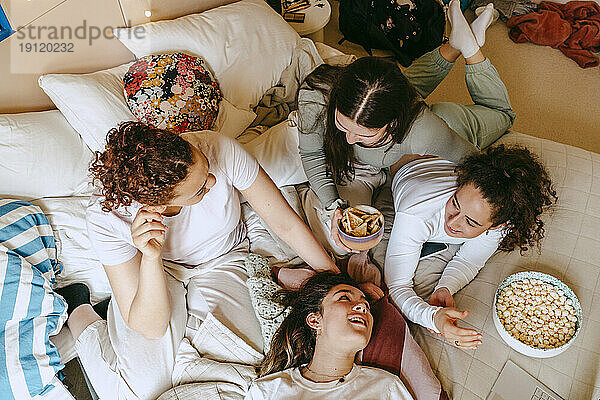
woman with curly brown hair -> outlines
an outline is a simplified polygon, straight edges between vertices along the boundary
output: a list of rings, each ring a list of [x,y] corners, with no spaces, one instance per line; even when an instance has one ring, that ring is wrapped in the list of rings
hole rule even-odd
[[[90,240],[107,274],[113,292],[106,323],[86,303],[70,311],[69,327],[75,339],[79,356],[100,398],[155,398],[171,387],[171,375],[178,346],[185,333],[190,337],[210,313],[236,334],[258,349],[262,349],[262,338],[245,283],[247,276],[244,264],[250,245],[247,234],[251,231],[241,219],[241,194],[269,227],[315,270],[339,270],[255,159],[233,140],[219,134],[207,132],[192,132],[180,135],[137,122],[126,122],[108,133],[106,150],[98,154],[90,169],[98,188],[87,210],[87,223]]]
[[[407,318],[439,334],[463,349],[475,349],[481,342],[481,336],[477,331],[458,327],[455,321],[468,317],[468,311],[457,310],[452,296],[472,280],[496,250],[509,251],[517,249],[523,251],[538,244],[544,235],[544,224],[540,217],[543,212],[557,200],[548,172],[530,151],[522,147],[498,145],[464,158],[458,165],[436,157],[404,156],[391,170],[394,175],[392,186],[395,209],[395,218],[387,250],[385,265],[385,278],[391,298]],[[457,253],[447,250],[445,264],[440,271],[417,271],[422,247],[427,242],[459,245]],[[414,292],[418,286],[419,295],[426,297],[431,294],[428,304]]]

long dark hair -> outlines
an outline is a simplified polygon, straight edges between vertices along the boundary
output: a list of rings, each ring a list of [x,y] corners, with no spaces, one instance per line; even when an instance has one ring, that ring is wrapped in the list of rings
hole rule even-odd
[[[163,205],[168,203],[174,196],[175,187],[187,177],[190,167],[194,164],[192,148],[190,144],[174,132],[157,128],[141,122],[123,122],[118,127],[110,130],[107,137],[107,142],[104,152],[95,152],[95,157],[90,169],[94,182],[98,181],[102,184],[101,193],[104,197],[102,204],[103,211],[108,212],[121,206],[130,206],[133,200],[146,205]]]
[[[291,308],[290,314],[284,320],[274,335],[270,348],[261,365],[259,375],[263,376],[289,368],[296,367],[309,363],[313,357],[316,340],[316,331],[307,325],[306,318],[310,313],[322,313],[322,301],[334,286],[344,284],[358,288],[358,284],[346,275],[329,272],[322,272],[314,275],[303,284],[299,291],[279,291],[279,302]]]
[[[352,179],[354,175],[353,161],[354,155],[353,148],[346,140],[343,133],[335,126],[335,111],[337,110],[360,125],[369,128],[381,129],[387,124],[386,135],[382,138],[381,144],[391,139],[391,144],[402,142],[418,115],[426,105],[395,63],[387,59],[375,57],[363,57],[344,67],[335,67],[327,65],[321,65],[306,77],[304,86],[322,93],[327,103],[325,113],[318,118],[325,118],[325,132],[323,144],[327,166],[336,183],[340,183],[345,179]]]
[[[470,183],[480,190],[482,195],[492,207],[492,224],[495,226],[503,223],[507,224],[505,237],[499,246],[499,250],[510,251],[518,247],[522,253],[531,246],[540,245],[540,241],[544,236],[544,223],[540,215],[557,201],[557,197],[547,170],[534,154],[524,147],[497,145],[466,157],[456,166],[458,188]]]

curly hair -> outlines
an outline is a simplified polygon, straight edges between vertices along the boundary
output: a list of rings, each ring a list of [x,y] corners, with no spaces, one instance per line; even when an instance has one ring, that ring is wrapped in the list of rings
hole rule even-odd
[[[108,134],[106,147],[104,152],[95,152],[95,158],[90,168],[94,184],[98,181],[102,184],[101,193],[104,198],[102,202],[102,209],[107,212],[123,206],[130,206],[133,200],[146,205],[166,205],[174,196],[174,187],[187,177],[190,168],[194,163],[192,148],[190,144],[178,135],[169,131],[155,128],[151,125],[139,122],[123,122],[116,128],[111,129]]]
[[[327,271],[318,273],[309,278],[298,291],[282,290],[276,293],[276,299],[280,303],[291,308],[290,314],[284,320],[273,337],[270,348],[260,367],[259,376],[263,376],[289,368],[296,367],[309,363],[312,359],[316,343],[316,331],[307,324],[306,319],[310,313],[323,313],[322,302],[333,287],[343,284],[359,288],[358,284],[346,275]]]
[[[511,251],[518,247],[522,253],[535,244],[540,249],[540,241],[544,236],[544,223],[540,217],[542,213],[557,201],[557,197],[547,170],[534,154],[524,147],[497,145],[466,157],[458,164],[456,168],[458,189],[470,183],[478,188],[484,197],[492,207],[492,221],[493,227],[506,222],[506,234],[499,246],[500,250]]]

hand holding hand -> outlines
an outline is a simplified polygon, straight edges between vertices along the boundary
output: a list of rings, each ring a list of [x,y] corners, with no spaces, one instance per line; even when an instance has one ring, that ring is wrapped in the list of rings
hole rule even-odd
[[[429,303],[433,306],[448,307],[455,307],[454,299],[447,288],[440,288],[433,293],[430,297]],[[428,328],[428,331],[432,334],[439,335],[437,336],[442,336],[441,334],[436,332],[433,330]]]
[[[164,218],[161,213],[165,210],[166,206],[144,206],[138,212],[131,225],[131,234],[134,245],[144,256],[156,259],[161,257],[162,249],[166,235],[167,226],[162,223]]]
[[[434,319],[434,323],[445,339],[463,349],[476,349],[481,343],[482,335],[475,330],[471,329],[462,328],[457,325],[457,319],[464,319],[469,315],[469,311],[461,311],[453,307],[446,307],[438,310],[435,315]]]

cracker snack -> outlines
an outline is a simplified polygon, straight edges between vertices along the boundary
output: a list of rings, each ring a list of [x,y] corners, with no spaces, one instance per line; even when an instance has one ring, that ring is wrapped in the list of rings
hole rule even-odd
[[[497,301],[496,308],[500,321],[508,332],[518,340],[530,346],[541,349],[548,349],[563,346],[575,335],[577,319],[572,300],[566,297],[564,291],[551,284],[535,279],[524,279],[524,280],[512,283],[501,291]]]
[[[341,228],[346,234],[356,237],[364,237],[369,236],[377,232],[381,227],[381,213],[368,213],[353,207],[349,207],[344,210],[342,218],[340,222]]]

